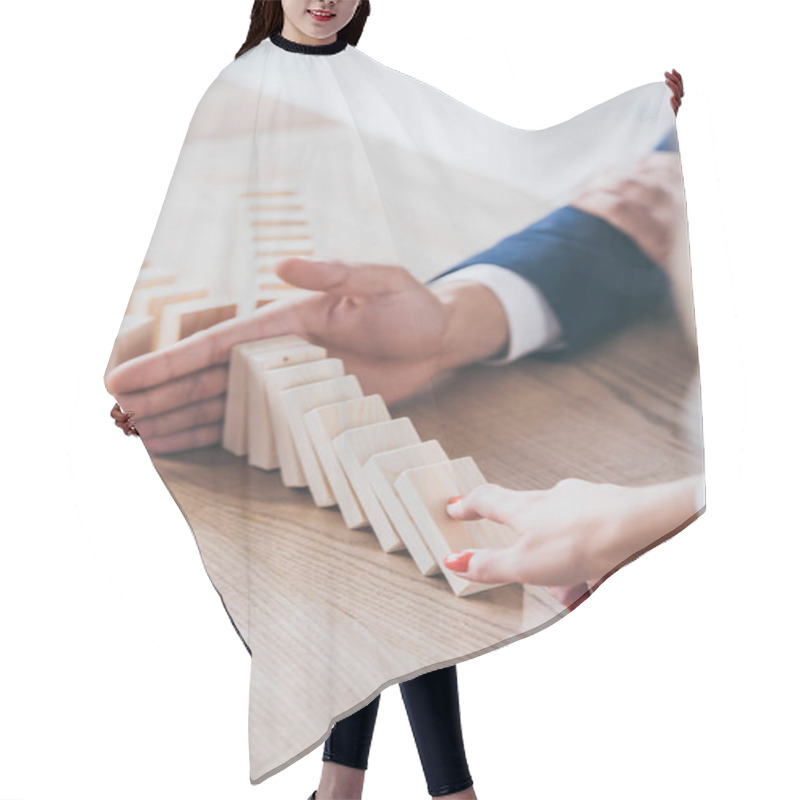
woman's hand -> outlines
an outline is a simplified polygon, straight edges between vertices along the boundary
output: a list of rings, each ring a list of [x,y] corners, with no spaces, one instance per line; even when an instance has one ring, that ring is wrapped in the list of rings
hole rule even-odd
[[[701,475],[674,482],[634,488],[607,483],[595,483],[577,479],[565,479],[546,491],[514,491],[492,484],[481,485],[464,497],[448,504],[447,511],[452,518],[466,521],[486,518],[508,526],[522,536],[516,546],[499,549],[471,549],[449,555],[444,564],[464,578],[481,583],[517,582],[558,588],[562,596],[584,583],[593,585],[629,558],[687,523],[697,510],[698,497],[703,484]]]
[[[443,371],[489,357],[506,345],[509,327],[502,305],[490,289],[472,281],[446,282],[432,290],[400,266],[354,262],[284,258],[275,270],[282,280],[309,292],[262,307],[254,316],[229,320],[197,333],[169,347],[130,360],[108,372],[105,387],[128,413],[135,413],[136,429],[151,453],[164,453],[218,444],[221,440],[229,355],[234,344],[293,333],[328,350],[329,356],[343,359],[346,373],[357,375],[365,394],[380,393],[388,404],[415,393]]]

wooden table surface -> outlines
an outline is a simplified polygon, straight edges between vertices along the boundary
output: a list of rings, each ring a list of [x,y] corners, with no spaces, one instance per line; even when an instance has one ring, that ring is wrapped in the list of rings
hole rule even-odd
[[[543,589],[512,584],[458,599],[442,576],[422,577],[407,552],[383,553],[371,529],[347,530],[336,508],[315,508],[308,490],[285,488],[278,471],[264,472],[218,447],[172,455],[153,457],[153,462],[191,526],[210,577],[252,655],[250,714],[251,782],[258,783],[322,744],[333,723],[370,702],[383,688],[429,670],[453,664],[527,636],[558,619],[567,610]],[[450,458],[473,456],[488,481],[515,489],[546,489],[564,477],[638,485],[680,478],[699,469],[699,457],[684,441],[681,430],[683,396],[697,366],[673,318],[662,312],[563,363],[528,357],[506,366],[475,366],[447,375],[425,392],[389,407],[393,418],[409,416],[423,440],[437,438]]]

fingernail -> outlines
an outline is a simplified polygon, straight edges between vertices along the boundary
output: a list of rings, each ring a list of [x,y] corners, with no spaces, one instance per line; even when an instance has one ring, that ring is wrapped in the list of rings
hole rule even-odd
[[[445,566],[454,571],[461,572],[467,571],[470,561],[474,554],[473,550],[468,552],[449,554],[444,560]]]
[[[456,513],[460,512],[462,509],[460,502],[462,500],[462,496],[453,496],[448,500],[447,504],[446,509],[448,513],[452,511]]]

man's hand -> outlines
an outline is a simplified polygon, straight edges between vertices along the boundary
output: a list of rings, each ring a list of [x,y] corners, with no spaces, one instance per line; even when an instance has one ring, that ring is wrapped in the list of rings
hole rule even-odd
[[[328,350],[329,356],[342,358],[347,373],[357,375],[365,394],[380,393],[388,404],[417,392],[443,371],[494,355],[507,344],[508,328],[503,308],[489,288],[471,281],[446,283],[432,290],[400,266],[367,263],[286,258],[275,268],[280,279],[309,292],[265,306],[252,317],[232,319],[195,334],[167,348],[125,362],[108,373],[105,386],[126,411],[135,413],[136,428],[151,453],[163,453],[214,445],[221,441],[230,348],[239,343],[293,333]]]
[[[663,267],[672,251],[685,206],[680,159],[676,152],[655,151],[643,156],[633,167],[607,169],[586,185],[570,205],[602,218],[628,235],[654,261]]]

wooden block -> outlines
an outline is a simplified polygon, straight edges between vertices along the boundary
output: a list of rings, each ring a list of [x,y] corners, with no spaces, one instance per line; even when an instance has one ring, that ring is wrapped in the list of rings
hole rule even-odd
[[[145,267],[146,261],[142,266],[142,270],[136,280],[134,291],[160,285],[172,284],[176,282],[176,277],[175,273],[164,269],[160,269],[152,267]]]
[[[300,207],[270,206],[260,204],[253,207],[254,217],[252,221],[253,227],[259,231],[271,227],[269,223],[278,223],[297,222],[308,223],[308,214],[301,205]]]
[[[222,447],[237,456],[245,455],[247,451],[247,403],[246,356],[257,352],[308,344],[304,339],[293,335],[285,335],[233,345],[230,353]]]
[[[470,548],[494,548],[511,546],[518,541],[519,535],[509,528],[489,520],[461,521],[452,519],[445,510],[449,498],[458,495],[464,496],[478,486],[487,482],[471,456],[448,462],[413,468],[404,471],[397,477],[394,486],[435,557],[443,574],[457,596],[466,596],[507,584],[485,584],[468,581],[442,565],[444,558],[451,553]]]
[[[170,304],[163,309],[160,328],[158,335],[157,349],[171,345],[195,333],[237,316],[237,304],[220,297],[207,297]]]
[[[269,371],[324,360],[327,356],[326,349],[305,343],[304,345],[259,352],[246,356],[247,406],[247,452],[249,465],[267,470],[277,469],[280,465],[275,429],[264,377]]]
[[[142,270],[136,278],[131,295],[128,299],[128,304],[125,310],[125,315],[136,316],[149,316],[145,312],[146,307],[145,296],[141,293],[146,289],[162,286],[175,285],[177,281],[174,273],[152,267],[145,269],[143,264]]]
[[[259,288],[265,290],[275,290],[278,295],[281,291],[292,290],[292,289],[297,290],[298,288],[286,282],[273,273],[264,273],[258,276],[259,284]]]
[[[183,302],[208,296],[208,291],[199,284],[180,283],[158,285],[139,290],[134,290],[129,306],[131,314],[152,316],[155,320],[154,335],[150,348],[154,350],[158,347],[158,333],[160,329],[162,316],[164,308],[170,304]]]
[[[151,351],[155,328],[155,319],[149,316],[125,315],[123,319],[112,349],[112,353],[107,366],[105,376],[118,365],[138,356]]]
[[[282,251],[271,252],[260,250],[256,252],[257,259],[254,265],[257,276],[262,283],[268,284],[274,282],[277,278],[275,271],[278,265],[285,259],[291,257],[312,258],[314,255],[314,250],[310,248],[306,247],[304,248],[288,248]]]
[[[316,505],[322,507],[332,506],[336,504],[336,500],[323,471],[305,424],[304,414],[315,408],[356,398],[363,397],[363,392],[356,375],[346,375],[330,380],[317,382],[281,391],[280,398],[284,409],[296,450],[299,456],[306,482]]]
[[[313,241],[308,233],[304,235],[297,234],[288,236],[283,232],[271,235],[262,233],[254,237],[254,241],[257,242],[256,256],[276,260],[295,256],[306,257],[313,255],[314,251]]]
[[[306,486],[303,469],[289,429],[284,406],[279,393],[286,389],[344,376],[344,366],[342,360],[328,358],[279,369],[274,369],[264,373],[263,379],[266,386],[270,416],[275,436],[281,472],[281,478],[286,486]]]
[[[422,442],[409,417],[404,417],[384,422],[376,423],[346,430],[332,440],[333,447],[384,552],[391,552],[405,548],[402,541],[383,509],[364,471],[365,462],[374,454]]]
[[[353,529],[367,526],[369,522],[350,484],[332,444],[332,440],[345,430],[369,424],[391,420],[391,415],[382,397],[377,393],[364,397],[315,408],[304,415],[306,427],[319,460],[347,527]]]
[[[296,184],[271,177],[266,182],[260,182],[258,190],[250,190],[241,192],[240,197],[252,198],[253,207],[260,206],[282,208],[287,206],[292,207],[298,203],[298,194]]]
[[[129,304],[129,313],[159,317],[163,306],[171,302],[180,302],[207,296],[209,291],[198,283],[180,282],[173,282],[165,284],[158,284],[139,289],[135,285]]]
[[[415,444],[376,454],[369,458],[364,465],[365,473],[383,508],[421,573],[427,576],[437,574],[441,571],[438,563],[416,524],[407,511],[405,505],[395,489],[394,482],[404,470],[451,461],[437,440],[429,440],[419,444]]]

